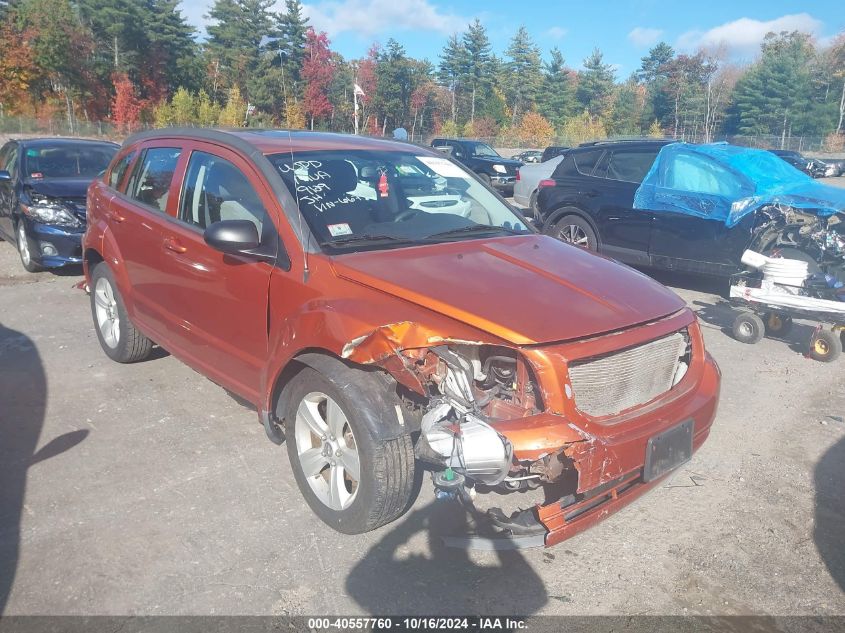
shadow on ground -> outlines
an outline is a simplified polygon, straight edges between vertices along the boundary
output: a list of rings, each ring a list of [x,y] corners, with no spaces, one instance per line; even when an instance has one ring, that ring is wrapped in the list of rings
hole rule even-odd
[[[14,580],[19,556],[21,524],[28,469],[75,446],[87,436],[88,430],[73,431],[55,438],[35,452],[44,422],[47,393],[47,380],[37,348],[28,336],[0,324],[0,483],[0,585],[0,616],[4,613]]]
[[[845,437],[831,447],[822,457],[816,466],[814,475],[816,495],[815,500],[815,513],[814,540],[819,553],[829,572],[841,589],[845,592],[845,488],[842,483],[845,476]],[[842,417],[835,417],[836,421],[841,423]]]
[[[386,535],[364,555],[347,576],[346,591],[362,609],[371,614],[420,614],[457,615],[471,613],[483,613],[493,615],[529,615],[537,613],[549,600],[545,585],[519,550],[476,553],[471,556],[467,551],[444,547],[440,534],[459,534],[466,527],[467,517],[460,506],[449,502],[434,501],[428,505],[405,516],[401,521],[389,526]],[[418,533],[426,533],[428,548],[421,548],[419,543],[409,544]],[[477,564],[473,559],[489,561],[489,564]]]
[[[640,271],[666,286],[710,294],[727,298],[729,291],[729,280],[725,277],[720,277],[698,274],[686,273],[647,268],[638,268]]]

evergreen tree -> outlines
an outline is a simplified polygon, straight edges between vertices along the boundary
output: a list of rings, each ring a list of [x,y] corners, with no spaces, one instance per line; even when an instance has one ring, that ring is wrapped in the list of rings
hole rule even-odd
[[[540,51],[524,26],[520,26],[517,32],[512,39],[506,52],[507,60],[504,65],[506,71],[504,85],[508,101],[511,110],[512,124],[520,119],[524,113],[532,109],[534,105],[543,80],[540,56]]]
[[[597,47],[588,58],[584,60],[584,70],[579,73],[579,80],[576,95],[581,106],[593,117],[603,118],[607,116],[615,83],[615,75],[610,65],[604,63],[601,51]]]
[[[538,111],[550,122],[554,125],[556,129],[560,129],[566,119],[574,114],[575,106],[575,90],[563,56],[559,49],[556,47],[551,50],[549,62],[544,65],[542,84],[538,96]]]
[[[636,73],[636,78],[646,86],[646,97],[640,125],[644,126],[649,124],[656,119],[660,121],[668,119],[672,112],[672,102],[665,89],[668,78],[667,68],[675,57],[675,51],[670,45],[664,42],[660,42],[649,50],[648,55],[642,58],[640,68]]]
[[[463,82],[467,87],[470,94],[470,121],[474,121],[476,110],[476,103],[479,97],[486,98],[491,88],[495,61],[492,52],[490,42],[485,29],[477,17],[462,37],[462,42],[465,53],[463,71]]]
[[[404,125],[410,106],[410,98],[412,91],[410,65],[404,48],[395,40],[391,38],[385,47],[380,53],[376,69],[377,84],[376,99],[380,106],[383,122],[383,131],[388,123],[394,127]]]
[[[801,115],[808,108],[811,92],[809,65],[813,52],[808,35],[794,32],[767,35],[762,45],[762,54],[760,59],[737,84],[734,94],[732,109],[732,130],[747,135],[764,134],[780,136],[782,145],[788,136],[806,132],[806,118]]]
[[[249,99],[248,87],[251,79],[254,79],[262,57],[264,38],[270,33],[271,21],[269,7],[273,4],[273,0],[215,0],[207,17],[213,21],[207,28],[206,54],[218,73],[222,84],[239,87],[239,97]]]
[[[451,119],[454,123],[457,118],[457,98],[458,92],[462,87],[462,82],[464,78],[464,70],[467,66],[467,53],[458,35],[451,35],[441,53],[438,71],[438,80],[450,90],[451,96]]]
[[[617,87],[615,91],[614,101],[609,123],[609,133],[613,135],[623,135],[627,136],[640,135],[642,131],[641,125],[643,100],[642,95],[645,89],[636,81],[636,76],[632,76],[623,84]]]

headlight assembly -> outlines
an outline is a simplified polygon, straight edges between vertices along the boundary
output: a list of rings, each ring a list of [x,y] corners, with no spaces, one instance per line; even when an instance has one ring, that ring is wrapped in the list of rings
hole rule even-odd
[[[64,227],[75,228],[82,226],[82,222],[69,210],[65,206],[60,203],[49,200],[37,200],[28,205],[21,203],[20,207],[23,213],[35,221],[46,224]]]
[[[504,174],[506,173],[506,169],[504,165],[498,164],[494,164],[493,166],[493,170],[498,173]]]

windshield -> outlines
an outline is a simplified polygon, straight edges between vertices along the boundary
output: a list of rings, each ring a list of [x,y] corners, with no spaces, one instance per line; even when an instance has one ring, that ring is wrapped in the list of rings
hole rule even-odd
[[[279,171],[287,187],[296,197],[305,220],[321,245],[345,250],[357,247],[396,247],[415,243],[529,232],[523,220],[468,172],[447,158],[408,151],[337,150],[333,151],[313,151],[268,155],[269,159]]]
[[[42,179],[57,178],[93,178],[105,170],[118,150],[118,146],[104,145],[73,145],[49,146],[26,148],[23,165],[25,177]]]
[[[473,156],[501,157],[493,148],[488,145],[484,143],[474,143],[471,147],[471,151]]]

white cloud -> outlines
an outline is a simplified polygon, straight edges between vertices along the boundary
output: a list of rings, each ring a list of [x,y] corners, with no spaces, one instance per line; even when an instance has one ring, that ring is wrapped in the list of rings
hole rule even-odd
[[[663,35],[663,30],[655,28],[643,27],[637,26],[628,33],[627,37],[636,47],[643,48],[650,46],[657,43]]]
[[[757,52],[760,44],[768,32],[797,31],[818,35],[823,25],[821,21],[806,13],[783,15],[773,20],[763,21],[745,17],[717,26],[706,31],[696,30],[685,32],[677,39],[677,49],[690,51],[703,47],[715,47],[722,46],[735,55],[752,55]]]
[[[555,40],[560,40],[568,34],[568,30],[559,26],[555,26],[550,28],[546,31],[546,35]]]
[[[450,34],[466,30],[471,18],[443,11],[426,0],[325,0],[312,3],[303,3],[303,12],[309,19],[312,26],[319,31],[326,31],[331,37],[346,32],[354,32],[368,39],[387,31],[399,31],[416,30]],[[209,21],[205,18],[214,0],[181,0],[180,8],[189,23],[203,32]],[[284,0],[277,0],[270,10],[274,12],[284,12]]]
[[[354,32],[367,39],[388,31],[410,30],[436,32],[442,34],[450,34],[465,30],[471,19],[449,12],[443,12],[426,0],[347,0],[337,1],[330,0],[304,5],[304,12],[316,30],[325,31],[332,37],[344,32]]]

